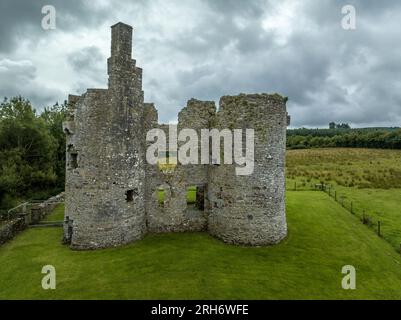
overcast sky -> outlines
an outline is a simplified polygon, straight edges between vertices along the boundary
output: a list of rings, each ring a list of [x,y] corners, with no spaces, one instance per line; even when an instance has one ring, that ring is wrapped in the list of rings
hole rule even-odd
[[[143,87],[146,101],[155,103],[159,111],[159,122],[175,121],[178,112],[190,98],[218,101],[221,95],[242,93],[276,92],[289,97],[288,106],[293,126],[327,127],[330,121],[350,123],[354,126],[401,126],[401,1],[348,0],[344,1],[332,0],[275,1],[261,0],[136,0],[126,1],[0,0],[0,96],[21,95],[28,98],[39,111],[45,106],[64,101],[69,93],[82,94],[88,88],[105,88],[107,84],[106,60],[110,54],[110,26],[120,21],[134,26],[133,56],[144,70]],[[356,8],[356,30],[344,30],[341,25],[342,16],[341,8],[348,3]],[[43,5],[52,4],[56,9],[56,30],[44,30],[41,25]]]

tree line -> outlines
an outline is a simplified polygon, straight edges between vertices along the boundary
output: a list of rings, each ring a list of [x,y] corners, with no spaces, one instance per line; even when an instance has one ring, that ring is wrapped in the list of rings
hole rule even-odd
[[[44,109],[40,114],[34,109],[29,101],[21,97],[15,97],[10,99],[5,98],[0,105],[0,209],[10,208],[22,200],[33,199],[45,199],[64,189],[65,173],[65,137],[62,131],[62,123],[66,115],[66,104],[58,105]]]
[[[292,149],[319,148],[341,147],[364,148],[395,149],[401,149],[401,128],[368,128],[356,129],[336,127],[332,129],[308,129],[304,128],[298,129],[291,129],[287,130],[287,148]]]

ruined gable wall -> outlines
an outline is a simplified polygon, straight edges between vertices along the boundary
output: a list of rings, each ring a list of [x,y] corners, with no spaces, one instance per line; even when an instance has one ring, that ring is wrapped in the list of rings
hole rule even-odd
[[[188,188],[192,186],[207,186],[208,180],[208,165],[182,165],[178,164],[172,173],[167,173],[163,172],[156,166],[152,166],[148,165],[147,172],[147,183],[148,187],[146,196],[147,224],[149,232],[171,232],[200,231],[206,229],[207,215],[207,210],[203,211],[195,210],[188,206],[186,197]],[[200,139],[200,130],[210,127],[211,118],[215,116],[215,107],[214,102],[207,102],[191,99],[185,108],[179,113],[178,132],[182,129],[189,128],[196,130]],[[163,206],[159,206],[158,195],[158,187],[164,188],[165,198]],[[168,125],[158,125],[166,134],[169,139],[169,130]],[[184,142],[179,143],[181,146]]]
[[[66,203],[66,214],[72,221],[71,247],[78,249],[99,248],[119,245],[133,241],[142,237],[146,230],[145,219],[145,147],[143,137],[143,116],[144,112],[143,93],[141,86],[141,70],[135,66],[135,61],[130,58],[130,49],[121,43],[129,43],[132,35],[132,28],[121,23],[112,27],[112,56],[109,60],[109,89],[90,89],[76,102],[73,121],[74,132],[69,134],[67,152]]]

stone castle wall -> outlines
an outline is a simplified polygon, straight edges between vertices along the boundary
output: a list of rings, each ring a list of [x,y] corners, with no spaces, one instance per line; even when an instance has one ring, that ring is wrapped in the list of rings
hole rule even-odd
[[[71,99],[73,119],[66,124],[67,142],[66,210],[65,217],[71,227],[70,234],[65,235],[66,241],[71,243],[72,247],[77,249],[100,248],[128,243],[141,238],[146,230],[145,211],[145,147],[143,137],[143,121],[144,115],[143,92],[141,86],[142,70],[135,67],[135,61],[131,59],[131,46],[132,28],[121,23],[112,27],[112,56],[108,59],[109,89],[90,89],[80,97]]]
[[[285,148],[287,117],[285,105],[285,101],[281,96],[263,94],[259,95],[250,95],[228,96],[221,98],[216,126],[221,129],[232,128],[254,129],[254,172],[250,175],[235,175],[235,165],[225,164],[211,167],[209,197],[212,204],[208,224],[210,233],[227,242],[254,245],[263,245],[277,243],[286,236],[287,230],[285,212],[285,178],[284,174],[285,164]]]
[[[208,231],[213,235],[229,243],[252,245],[262,245],[276,243],[286,236],[284,162],[287,119],[285,99],[278,95],[257,94],[222,97],[218,112],[214,102],[191,99],[178,116],[178,130],[188,128],[195,129],[199,137],[201,129],[216,128],[242,129],[251,128],[255,130],[255,170],[251,176],[236,176],[234,165],[177,165],[173,171],[167,172],[146,162],[145,155],[147,146],[146,133],[151,128],[161,128],[169,135],[168,125],[158,124],[157,110],[152,103],[144,103],[142,87],[142,71],[131,58],[132,27],[121,23],[112,26],[112,41],[111,56],[108,60],[109,84],[107,89],[89,89],[81,96],[69,96],[70,118],[64,125],[67,141],[66,207],[64,240],[74,249],[93,249],[120,245],[140,239],[146,232],[167,232]],[[189,186],[197,186],[197,206],[187,204],[186,196]],[[164,189],[164,200],[161,204],[158,198],[160,189]]]

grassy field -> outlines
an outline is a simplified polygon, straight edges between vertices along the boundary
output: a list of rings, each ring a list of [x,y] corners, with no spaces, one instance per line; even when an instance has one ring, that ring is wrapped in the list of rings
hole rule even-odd
[[[397,188],[401,188],[401,150],[396,150],[345,148],[333,148],[329,149],[321,149],[287,150],[287,180],[290,188],[296,180],[298,183],[298,187],[306,186],[312,183],[332,183],[336,185],[347,187],[383,189]]]
[[[338,201],[344,201],[345,207],[350,208],[351,202],[356,216],[362,219],[363,213],[372,221],[372,228],[377,230],[377,221],[381,221],[381,230],[384,238],[398,251],[400,250],[401,236],[401,150],[350,149],[332,149],[288,150],[287,155],[287,189],[309,189],[315,185],[322,183],[331,185],[333,190],[336,190]]]
[[[291,192],[287,193],[287,205],[289,236],[280,244],[272,247],[252,248],[227,245],[203,233],[148,235],[141,241],[119,248],[85,252],[73,251],[60,244],[62,228],[40,228],[30,229],[20,234],[13,240],[0,248],[0,299],[58,299],[93,299],[97,298],[112,299],[116,298],[127,299],[314,299],[401,299],[401,258],[386,241],[378,237],[324,193],[311,191]],[[356,267],[357,273],[357,290],[349,291],[341,289],[341,267],[350,264]],[[57,273],[57,290],[46,291],[41,288],[42,267],[49,264],[55,266]],[[54,215],[60,214],[61,206]]]

